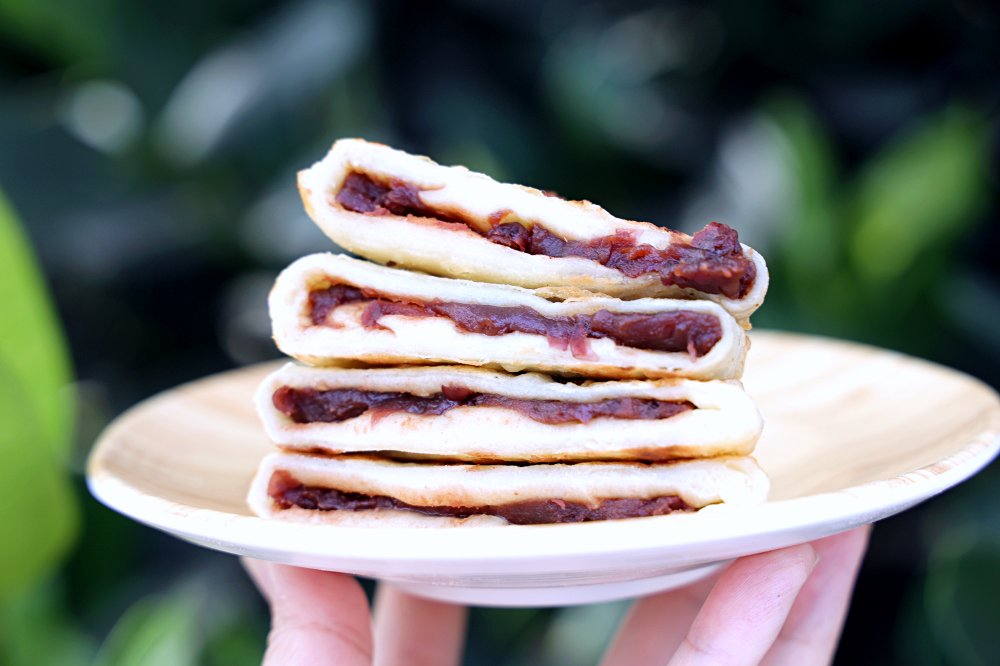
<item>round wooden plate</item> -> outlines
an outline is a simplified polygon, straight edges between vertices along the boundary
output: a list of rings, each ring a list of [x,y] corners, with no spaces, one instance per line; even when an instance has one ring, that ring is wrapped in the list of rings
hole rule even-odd
[[[261,365],[202,379],[153,397],[123,414],[102,434],[89,460],[88,483],[93,494],[108,506],[139,521],[209,548],[302,566],[341,571],[394,582],[415,593],[439,599],[479,605],[554,605],[592,602],[644,594],[684,584],[735,557],[811,540],[893,515],[968,478],[994,459],[1000,447],[1000,400],[992,388],[956,371],[884,350],[841,341],[773,332],[755,332],[744,383],[764,414],[765,431],[754,455],[772,479],[771,501],[756,507],[711,506],[698,513],[583,524],[457,528],[342,527],[265,521],[249,513],[244,498],[260,458],[272,449],[253,411],[251,397],[258,381],[276,365]]]

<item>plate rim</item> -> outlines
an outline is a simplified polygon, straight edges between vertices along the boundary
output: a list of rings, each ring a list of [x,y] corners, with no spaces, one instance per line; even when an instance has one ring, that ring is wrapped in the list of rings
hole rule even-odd
[[[651,523],[695,518],[697,514],[575,524],[529,526],[483,526],[472,529],[426,527],[370,527],[271,521],[255,516],[234,514],[212,509],[194,509],[189,513],[170,509],[181,505],[141,491],[111,475],[88,475],[87,486],[97,499],[110,508],[148,526],[200,543],[213,542],[218,549],[238,553],[226,545],[260,550],[344,559],[361,558],[375,562],[532,560],[541,557],[572,557],[580,554],[570,545],[576,541],[565,538],[568,532],[615,532],[653,534]],[[597,539],[585,555],[589,558],[625,551],[652,550],[657,551],[709,545],[720,540],[733,541],[756,536],[773,535],[813,527],[844,525],[843,529],[873,522],[938,495],[986,467],[1000,452],[1000,434],[987,441],[976,441],[944,459],[902,475],[828,492],[764,503],[755,507],[739,507],[715,513],[711,522],[728,525],[726,534],[712,534],[697,540],[656,538],[641,544]],[[435,537],[408,542],[405,553],[369,544],[367,548],[332,551],[326,547],[292,549],[274,545],[270,532],[313,533],[319,531],[381,537],[377,541],[402,535]],[[532,533],[535,550],[506,549],[499,558],[495,552],[496,539],[482,537],[509,534],[516,529],[521,537]],[[835,503],[839,510],[831,510],[818,520],[782,521],[783,514],[804,515],[803,507]],[[454,543],[432,543],[444,534],[444,542],[471,542],[483,555],[446,548]],[[225,525],[239,533],[248,533],[249,539],[221,538],[211,530]],[[875,507],[862,501],[864,497],[893,488],[893,493]],[[152,515],[117,504],[118,500],[133,502],[132,506],[150,505],[160,510]],[[185,529],[192,516],[198,516],[202,530]],[[749,520],[735,523],[740,527],[733,529],[733,515],[750,514]],[[682,531],[708,532],[706,525]],[[947,470],[937,471],[931,468],[951,463]],[[548,546],[539,553],[538,545]],[[827,533],[842,531],[834,527]]]
[[[364,560],[374,564],[431,562],[450,563],[524,562],[550,558],[589,559],[625,552],[670,552],[680,549],[710,549],[715,544],[784,535],[790,537],[765,549],[816,538],[887,517],[939,494],[980,472],[1000,453],[1000,396],[991,386],[970,375],[935,362],[854,341],[790,332],[757,330],[753,336],[791,338],[871,350],[900,357],[959,376],[987,391],[995,401],[991,417],[980,432],[946,457],[900,475],[834,490],[746,507],[713,507],[691,514],[575,524],[527,526],[421,527],[352,526],[276,521],[214,509],[193,507],[145,492],[102,467],[101,461],[115,440],[115,433],[131,416],[166,396],[159,392],[124,411],[103,430],[88,457],[86,481],[91,494],[104,505],[140,523],[196,543],[231,553],[251,551],[279,555],[323,557],[333,560]],[[202,382],[223,376],[258,371],[265,363],[230,370],[181,384],[172,390],[184,391]],[[318,540],[316,533],[332,533],[364,538]],[[386,548],[384,541],[406,537],[407,548]],[[593,536],[585,553],[578,552],[580,536]],[[797,538],[792,533],[811,528],[809,539]],[[510,548],[512,531],[517,534],[521,547]],[[820,518],[803,518],[816,510],[821,510]],[[662,524],[672,525],[672,530],[655,529]],[[497,545],[506,544],[498,556]]]

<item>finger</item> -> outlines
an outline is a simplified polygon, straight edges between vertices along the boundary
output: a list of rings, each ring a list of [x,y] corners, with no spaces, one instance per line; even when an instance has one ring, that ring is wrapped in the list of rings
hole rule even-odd
[[[602,661],[602,666],[628,666],[634,664],[651,664],[665,661],[677,648],[683,640],[690,625],[718,577],[712,576],[685,587],[646,597],[635,602],[628,613]]]
[[[670,665],[721,664],[732,666],[759,663],[778,635],[796,596],[816,563],[815,551],[807,543],[775,551],[742,558],[736,561],[720,576],[671,661]]]
[[[465,607],[433,601],[409,594],[389,584],[380,583],[376,592],[374,620],[375,632],[375,663],[388,665],[405,664],[411,666],[459,664],[465,633],[467,611]]]
[[[359,583],[352,577],[345,574],[304,569],[259,560],[243,559],[244,565],[270,605],[272,622],[263,663],[267,666],[295,666],[308,664],[335,663],[353,666],[370,665],[372,660],[371,623],[366,596]]]
[[[774,666],[789,664],[827,664],[831,662],[845,620],[854,583],[868,540],[870,530],[867,526],[816,541],[812,544],[819,557],[819,563],[795,601],[784,626],[767,655],[764,663]]]
[[[270,604],[270,590],[271,586],[270,569],[267,562],[246,557],[241,557],[240,562],[247,573],[267,603]]]

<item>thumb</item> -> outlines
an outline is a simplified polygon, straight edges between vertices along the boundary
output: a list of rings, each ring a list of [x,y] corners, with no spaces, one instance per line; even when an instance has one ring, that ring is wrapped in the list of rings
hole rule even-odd
[[[368,666],[372,660],[372,642],[371,621],[366,596],[359,583],[352,577],[345,574],[305,569],[259,560],[243,559],[243,564],[270,606],[272,621],[264,662],[265,666],[290,666],[332,663],[354,666]]]

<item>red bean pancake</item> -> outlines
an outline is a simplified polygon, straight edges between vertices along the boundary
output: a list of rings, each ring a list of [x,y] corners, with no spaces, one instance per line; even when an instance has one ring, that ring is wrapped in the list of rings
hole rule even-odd
[[[406,503],[391,497],[339,491],[335,489],[302,485],[289,473],[279,470],[272,475],[268,487],[268,495],[282,509],[297,507],[310,510],[329,511],[345,510],[354,511],[382,509],[407,510],[429,515],[462,518],[477,515],[497,516],[517,525],[581,522],[662,515],[680,511],[687,512],[695,510],[677,496],[663,496],[646,499],[634,498],[612,498],[600,499],[595,507],[559,499],[532,500],[496,505],[472,506],[419,506]]]
[[[527,254],[555,257],[580,257],[594,261],[633,278],[647,274],[657,274],[663,283],[735,299],[745,296],[752,287],[756,274],[756,266],[744,254],[735,229],[713,221],[694,235],[689,243],[675,243],[662,250],[647,244],[637,244],[632,233],[626,231],[584,241],[564,240],[537,224],[526,225],[520,221],[501,222],[509,211],[499,211],[489,217],[494,226],[485,232],[456,213],[423,205],[416,186],[397,180],[380,181],[361,172],[350,172],[334,198],[341,206],[353,212],[377,215],[416,216],[463,224],[493,242]]]

